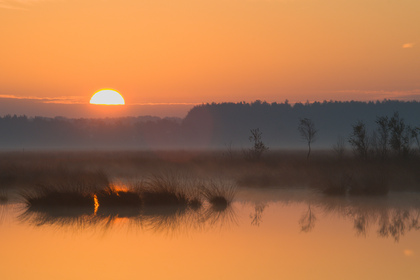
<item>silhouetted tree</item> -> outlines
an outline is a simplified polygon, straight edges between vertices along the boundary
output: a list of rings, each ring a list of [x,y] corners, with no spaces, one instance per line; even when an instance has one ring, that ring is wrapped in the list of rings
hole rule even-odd
[[[306,141],[307,141],[308,147],[308,151],[307,158],[309,158],[311,151],[311,143],[312,143],[316,140],[316,136],[318,131],[319,130],[315,129],[315,125],[313,121],[312,120],[307,118],[303,118],[302,120],[301,118],[298,127],[298,129],[300,133],[302,138]]]
[[[417,152],[420,152],[420,127],[414,127],[411,131],[411,136],[415,141],[417,145]]]
[[[391,149],[399,156],[408,156],[410,149],[410,142],[412,135],[412,131],[411,127],[405,124],[404,119],[400,117],[398,112],[394,112],[393,117],[389,120],[390,137],[390,141],[389,141]]]
[[[261,134],[262,136],[262,132],[260,132],[259,128],[255,128],[257,129],[250,129],[251,135],[250,137],[249,135],[249,139],[252,143],[253,141],[253,146],[249,151],[249,157],[254,160],[256,160],[260,159],[263,153],[269,149],[262,141]]]
[[[359,157],[363,159],[367,159],[370,146],[370,140],[368,134],[367,136],[366,126],[364,122],[362,121],[358,121],[357,123],[352,126],[353,131],[351,135],[350,134],[349,142],[352,146],[354,151]]]
[[[376,139],[377,148],[377,152],[382,159],[386,158],[388,153],[388,145],[390,132],[389,129],[389,120],[387,116],[381,116],[383,117],[378,117],[376,121],[378,137]]]

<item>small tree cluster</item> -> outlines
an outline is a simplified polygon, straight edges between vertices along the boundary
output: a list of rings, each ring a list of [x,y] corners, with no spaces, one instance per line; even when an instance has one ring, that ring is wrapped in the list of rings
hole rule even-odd
[[[365,159],[371,156],[384,159],[391,154],[401,157],[407,157],[414,151],[412,147],[413,140],[415,140],[419,150],[420,148],[420,141],[419,136],[420,128],[417,127],[413,128],[405,123],[404,119],[400,117],[398,112],[395,112],[390,119],[386,116],[378,117],[376,121],[377,128],[369,135],[364,122],[360,121],[353,125],[353,131],[348,140],[354,151],[360,158]]]

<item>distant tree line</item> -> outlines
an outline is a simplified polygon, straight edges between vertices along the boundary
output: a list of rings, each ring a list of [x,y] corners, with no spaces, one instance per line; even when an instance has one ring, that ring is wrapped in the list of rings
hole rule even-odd
[[[0,149],[48,148],[113,148],[126,149],[139,148],[143,149],[154,148],[160,149],[171,148],[181,149],[194,148],[225,149],[228,144],[230,149],[243,150],[251,149],[256,151],[254,157],[269,147],[274,149],[302,148],[306,143],[309,155],[316,138],[316,148],[330,149],[340,135],[344,140],[350,135],[354,135],[352,139],[360,142],[350,142],[353,148],[361,144],[361,150],[366,149],[370,155],[373,149],[383,153],[406,153],[408,140],[411,150],[418,139],[418,130],[415,125],[420,122],[420,103],[415,101],[407,102],[385,100],[381,102],[359,102],[353,101],[345,102],[331,101],[292,104],[287,101],[280,103],[269,103],[258,101],[250,103],[218,103],[204,104],[193,107],[184,119],[174,118],[160,118],[151,116],[101,119],[77,119],[16,116],[7,115],[0,118]],[[367,143],[359,141],[365,130]],[[379,116],[391,116],[386,119],[376,119]],[[398,119],[392,113],[399,112]],[[298,124],[303,128],[297,131]],[[311,128],[311,123],[317,125]],[[312,129],[314,133],[307,134]],[[402,128],[403,132],[397,134]],[[406,127],[410,126],[410,132]],[[249,138],[251,133],[251,143]]]

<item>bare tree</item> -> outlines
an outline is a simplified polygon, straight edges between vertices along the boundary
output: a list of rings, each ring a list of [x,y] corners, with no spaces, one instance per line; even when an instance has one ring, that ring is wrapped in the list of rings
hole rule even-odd
[[[386,158],[388,153],[388,145],[390,132],[389,125],[389,121],[388,117],[384,116],[380,117],[378,117],[376,121],[377,127],[378,136],[377,141],[377,151],[379,155],[382,159]]]
[[[366,126],[364,122],[362,121],[358,121],[355,125],[351,126],[353,127],[353,131],[349,139],[349,143],[353,146],[353,149],[358,156],[363,159],[367,159],[370,147],[370,139],[368,135],[367,136]]]
[[[389,141],[391,149],[399,156],[408,156],[410,152],[411,148],[410,142],[412,135],[412,131],[411,127],[404,122],[404,119],[400,117],[398,112],[394,112],[393,117],[389,120],[390,137]]]
[[[417,152],[420,152],[420,127],[415,127],[413,128],[412,128],[411,132],[411,136],[415,141],[417,145]]]
[[[315,124],[312,120],[307,118],[303,118],[302,120],[301,118],[298,126],[298,130],[300,133],[303,140],[307,141],[308,147],[308,151],[307,158],[309,158],[311,151],[311,145],[316,139],[317,134],[318,130],[315,128]]]
[[[250,129],[251,135],[249,138],[250,141],[253,142],[253,147],[249,150],[249,154],[248,154],[250,159],[256,160],[260,159],[263,153],[269,149],[262,141],[262,132],[260,132],[259,128],[255,128],[257,129]]]

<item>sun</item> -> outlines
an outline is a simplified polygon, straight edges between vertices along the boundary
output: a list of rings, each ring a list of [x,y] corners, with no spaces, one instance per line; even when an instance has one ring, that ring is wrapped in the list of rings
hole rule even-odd
[[[124,99],[121,94],[114,90],[108,89],[98,90],[90,99],[90,104],[103,105],[125,105],[125,103]]]

